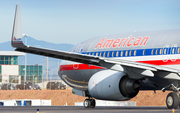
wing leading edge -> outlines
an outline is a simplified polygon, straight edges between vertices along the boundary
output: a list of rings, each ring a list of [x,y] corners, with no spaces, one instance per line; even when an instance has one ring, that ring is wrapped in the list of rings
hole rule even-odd
[[[180,74],[179,70],[172,69],[164,67],[153,65],[147,64],[124,60],[117,60],[95,56],[88,55],[77,53],[71,52],[59,51],[41,48],[27,46],[23,44],[22,40],[21,25],[21,20],[20,5],[19,3],[16,7],[16,11],[15,13],[13,29],[11,41],[12,46],[16,48],[15,51],[19,51],[29,53],[51,57],[66,60],[68,60],[76,62],[94,65],[104,67],[108,69],[119,71],[123,71],[129,75],[133,75],[129,77],[135,78],[137,78],[133,76],[139,75],[144,76],[154,77],[154,73],[152,72],[162,71],[164,74],[164,72],[168,73],[161,76],[160,77],[169,79],[180,80]],[[131,73],[129,72],[134,72],[138,74]]]

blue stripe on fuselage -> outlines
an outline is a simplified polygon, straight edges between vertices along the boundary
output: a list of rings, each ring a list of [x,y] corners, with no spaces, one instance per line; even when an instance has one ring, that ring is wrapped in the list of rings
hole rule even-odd
[[[170,47],[166,48],[159,48],[147,49],[143,49],[127,50],[123,50],[109,51],[100,51],[96,52],[98,51],[90,52],[82,52],[82,54],[85,54],[97,56],[96,55],[98,52],[98,56],[100,56],[100,52],[103,56],[101,57],[104,57],[104,53],[106,52],[105,57],[128,57],[140,56],[144,56],[157,55],[165,55],[180,54],[180,51],[177,50],[180,49],[179,47]],[[123,55],[121,56],[121,52],[123,51]],[[117,52],[119,52],[118,55],[119,56],[116,56]],[[165,49],[166,49],[166,54],[164,54]],[[112,54],[114,51],[114,56],[112,56]],[[133,53],[136,51],[136,54]],[[174,48],[174,52],[173,54],[173,50]],[[108,56],[108,52],[109,52],[109,56]],[[158,52],[155,51],[159,50],[158,51]],[[130,54],[131,51],[131,56]]]

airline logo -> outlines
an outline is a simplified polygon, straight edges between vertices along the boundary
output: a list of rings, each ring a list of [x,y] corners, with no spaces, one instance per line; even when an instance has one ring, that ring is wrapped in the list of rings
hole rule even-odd
[[[13,41],[22,41],[21,38],[17,38],[13,37]]]
[[[122,38],[124,39],[119,38],[115,40],[116,39],[106,39],[106,37],[101,40],[96,46],[95,49],[111,48],[124,47],[132,47],[141,46],[145,46],[149,38],[149,36],[135,38],[134,36],[133,38],[131,34],[128,38]]]
[[[13,44],[22,44],[22,39],[20,38],[16,38],[14,35],[13,40]]]

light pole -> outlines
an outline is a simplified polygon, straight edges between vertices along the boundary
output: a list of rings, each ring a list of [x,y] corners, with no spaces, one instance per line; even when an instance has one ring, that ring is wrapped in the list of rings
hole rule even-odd
[[[26,82],[26,61],[27,57],[25,52],[25,71],[24,82]],[[23,34],[23,37],[25,37],[25,45],[27,45],[27,37],[28,35],[27,34]]]
[[[33,91],[34,89],[34,73],[33,75]]]
[[[50,81],[49,79],[50,87],[50,91],[51,89],[51,78],[52,74],[50,74]]]
[[[11,82],[10,86],[11,84],[11,88],[12,86],[12,81],[16,79],[12,79]],[[12,90],[12,88],[10,89]]]
[[[24,89],[25,91],[25,87],[26,81],[25,82],[26,78],[25,80],[26,71],[25,71],[24,76]],[[26,68],[25,68],[22,70],[26,70]],[[25,65],[25,67],[26,67],[26,66]]]

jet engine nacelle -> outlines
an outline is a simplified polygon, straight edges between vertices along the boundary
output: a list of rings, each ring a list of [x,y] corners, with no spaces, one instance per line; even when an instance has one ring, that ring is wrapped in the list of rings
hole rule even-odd
[[[122,100],[128,100],[136,96],[138,93],[141,85],[140,84],[137,80],[129,79],[127,75],[125,73],[121,72],[119,72],[111,70],[105,70],[95,73],[90,79],[88,85],[88,90],[91,96],[97,99],[108,100],[117,100],[115,101]]]

